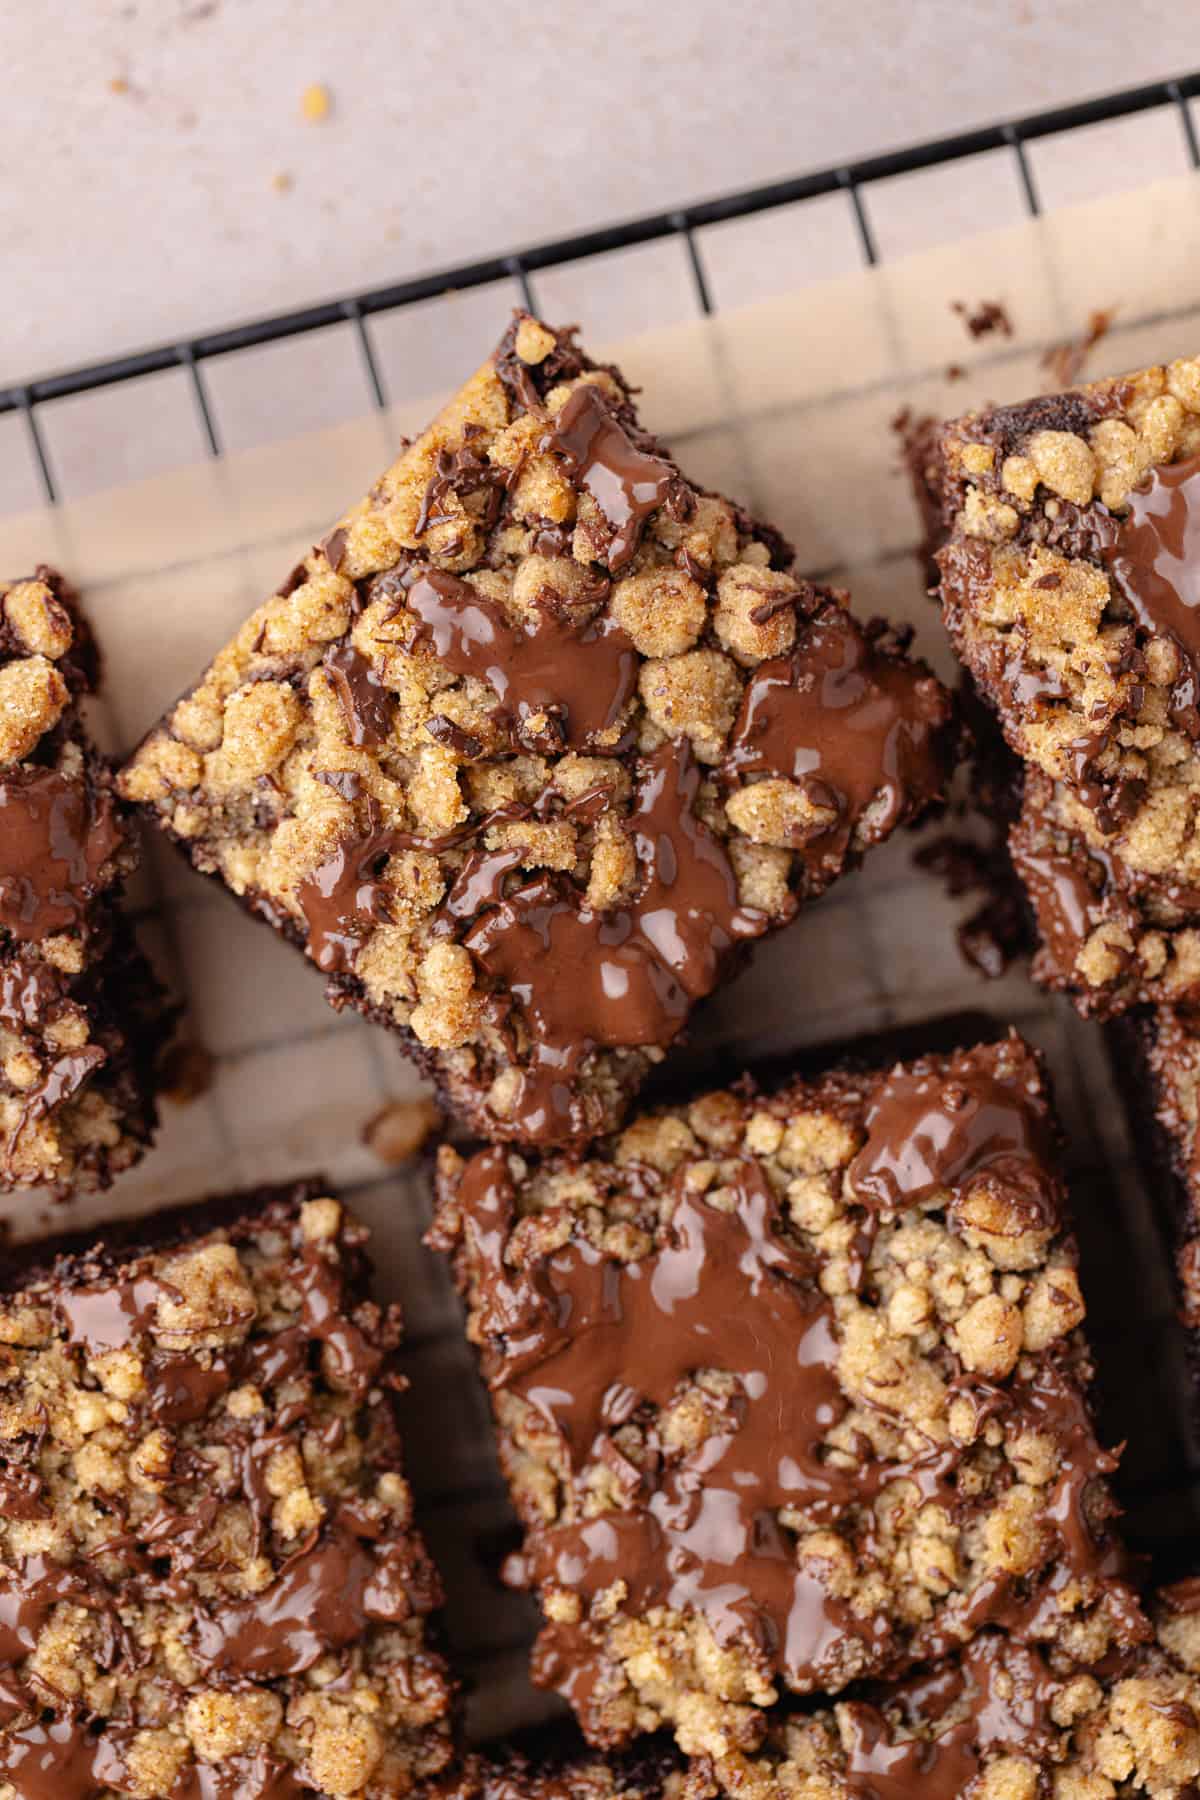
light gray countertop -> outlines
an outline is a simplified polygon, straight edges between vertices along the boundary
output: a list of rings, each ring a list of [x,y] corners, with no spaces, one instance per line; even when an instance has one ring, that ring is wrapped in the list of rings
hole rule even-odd
[[[616,0],[537,7],[514,0],[342,0],[44,0],[40,7],[8,8],[0,227],[6,273],[0,380],[12,380],[848,158],[1185,70],[1200,60],[1196,14],[1171,0],[1143,0],[1135,20],[1117,0],[953,4],[948,0],[860,0],[852,8],[773,0],[737,8],[710,0]],[[300,99],[311,83],[327,87],[332,108],[320,123],[304,119]]]

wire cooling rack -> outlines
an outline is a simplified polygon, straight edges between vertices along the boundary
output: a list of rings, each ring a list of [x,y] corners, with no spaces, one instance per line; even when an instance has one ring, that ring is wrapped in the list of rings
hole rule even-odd
[[[0,390],[0,414],[17,413],[24,417],[45,500],[55,502],[59,491],[38,415],[42,404],[173,370],[183,371],[189,382],[203,440],[211,456],[220,456],[224,443],[218,411],[204,369],[215,359],[348,324],[355,334],[370,401],[382,412],[392,400],[372,331],[372,321],[428,300],[505,280],[515,283],[525,304],[536,311],[535,276],[585,259],[669,239],[682,246],[699,312],[712,316],[719,303],[706,266],[704,236],[710,228],[829,196],[841,196],[848,208],[864,265],[876,266],[884,254],[871,215],[871,189],[893,178],[948,166],[998,150],[1010,157],[1025,210],[1031,217],[1042,213],[1043,201],[1030,147],[1093,127],[1164,109],[1176,116],[1179,151],[1194,168],[1200,168],[1200,141],[1191,102],[1200,92],[1200,71],[815,171],[469,263],[112,359],[21,382]]]
[[[287,503],[263,507],[241,449],[375,411],[381,418],[347,438],[368,479],[405,401],[462,378],[487,351],[513,301],[583,320],[588,347],[643,326],[717,317],[714,333],[658,337],[668,355],[646,362],[646,416],[700,478],[749,499],[798,539],[804,572],[845,578],[864,613],[876,608],[916,627],[919,644],[945,675],[952,669],[912,554],[918,524],[899,481],[888,482],[890,411],[923,398],[937,411],[959,410],[975,393],[935,380],[944,338],[912,331],[911,274],[901,255],[988,224],[1013,226],[1114,185],[1200,169],[1195,119],[1200,72],[679,209],[12,386],[0,393],[0,447],[0,514],[5,510],[4,456],[25,464],[7,491],[57,508],[18,540],[64,556],[83,584],[108,658],[112,742],[124,749],[207,657],[294,560],[295,548],[354,496],[357,476],[330,466],[328,437],[280,450]],[[217,1064],[213,1090],[181,1115],[169,1107],[160,1147],[103,1203],[126,1211],[322,1166],[372,1226],[383,1288],[403,1301],[409,1327],[404,1429],[419,1508],[448,1589],[447,1633],[456,1662],[476,1684],[472,1726],[483,1737],[546,1713],[524,1675],[534,1609],[494,1581],[512,1522],[492,1455],[486,1409],[445,1271],[419,1244],[430,1206],[424,1169],[382,1175],[355,1129],[382,1101],[415,1088],[385,1034],[324,1009],[318,977],[229,902],[151,846],[144,926]],[[1163,1578],[1188,1568],[1200,1539],[1200,1455],[1189,1425],[1182,1348],[1168,1273],[1099,1033],[1032,988],[1022,970],[984,987],[959,963],[952,934],[963,909],[911,865],[912,839],[888,845],[760,953],[750,971],[705,1010],[683,1063],[698,1083],[728,1080],[756,1058],[984,1007],[1046,1050],[1065,1121],[1107,1441],[1128,1440],[1120,1487],[1130,1534]],[[851,370],[755,369],[729,309],[816,278],[876,269],[879,321],[856,287],[852,315],[833,305],[829,342]],[[1167,282],[1170,294],[1121,318],[1112,366],[1200,343],[1200,294]],[[991,340],[970,350],[997,399],[1041,385],[1035,350]],[[161,496],[119,484],[207,456],[209,483],[184,484],[163,529]],[[1021,296],[1044,340],[1073,328],[1052,255],[1042,303]],[[120,548],[109,557],[75,503],[107,485]],[[869,515],[830,527],[849,482],[876,501]],[[997,263],[972,250],[944,279],[991,282]],[[827,318],[816,304],[770,330],[804,329]]]

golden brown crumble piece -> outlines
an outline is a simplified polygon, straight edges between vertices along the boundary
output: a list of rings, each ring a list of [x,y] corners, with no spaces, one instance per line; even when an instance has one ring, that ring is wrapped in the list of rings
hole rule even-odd
[[[116,905],[122,886],[136,865],[136,848],[127,819],[114,794],[111,770],[86,736],[78,701],[96,688],[99,658],[72,588],[54,571],[40,566],[32,577],[0,586],[0,1190],[44,1185],[59,1193],[102,1187],[141,1156],[156,1126],[154,1063],[170,1023],[161,992]]]
[[[467,1160],[443,1147],[432,1241],[451,1255],[493,1400],[501,1458],[527,1537],[508,1578],[537,1589],[545,1620],[535,1656],[535,1678],[569,1699],[591,1741],[606,1747],[669,1724],[686,1754],[721,1758],[758,1747],[770,1708],[785,1692],[831,1691],[944,1654],[990,1625],[1075,1661],[1094,1661],[1146,1632],[1114,1533],[1106,1478],[1117,1462],[1097,1445],[1086,1399],[1091,1371],[1073,1240],[1067,1223],[1053,1118],[1037,1056],[1018,1037],[881,1071],[844,1070],[761,1094],[749,1083],[642,1116],[580,1160],[557,1153],[533,1160],[496,1145]]]
[[[391,1399],[400,1317],[367,1298],[366,1232],[336,1202],[311,1185],[231,1198],[114,1231],[109,1242],[7,1270],[0,1308],[0,1800],[204,1799],[205,1795],[287,1800],[309,1794],[389,1800],[415,1792],[449,1763],[451,1692],[442,1661],[427,1643],[426,1617],[440,1601],[438,1580],[414,1526]]]
[[[1017,853],[1041,929],[1040,980],[1073,993],[1083,1010],[1113,1012],[1139,1002],[1200,997],[1200,418],[1200,359],[1187,358],[1019,405],[978,413],[943,427],[937,462],[948,539],[938,554],[944,615],[957,648],[1026,768],[1028,785]]]
[[[844,594],[797,579],[784,541],[726,500],[689,484],[665,449],[642,430],[620,372],[593,363],[564,332],[519,313],[495,354],[242,628],[123,770],[121,792],[148,809],[194,861],[305,950],[327,977],[329,997],[396,1029],[453,1109],[488,1136],[516,1141],[578,1141],[618,1123],[629,1096],[745,949],[941,793],[950,734],[949,699],[899,635],[853,619]]]
[[[1200,1582],[1180,1583],[1160,1594],[1158,1642],[1092,1667],[1000,1633],[985,1632],[960,1654],[909,1679],[827,1708],[774,1723],[763,1753],[697,1761],[683,1784],[683,1800],[849,1800],[908,1795],[937,1800],[1133,1800],[1187,1800],[1200,1784]]]

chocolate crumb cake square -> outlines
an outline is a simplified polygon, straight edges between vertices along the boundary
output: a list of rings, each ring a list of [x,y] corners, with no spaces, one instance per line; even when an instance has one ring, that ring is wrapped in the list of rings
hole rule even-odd
[[[728,501],[688,483],[666,449],[643,431],[619,371],[592,362],[565,332],[519,314],[489,359],[423,434],[289,576],[136,752],[120,783],[189,854],[306,953],[327,976],[329,997],[396,1029],[460,1116],[484,1136],[521,1142],[578,1142],[618,1124],[630,1095],[744,949],[941,794],[950,734],[949,699],[900,634],[853,618],[844,594],[797,578],[787,544]]]
[[[0,1190],[44,1186],[58,1192],[100,1189],[141,1156],[156,1127],[155,1066],[171,1022],[164,997],[117,904],[122,886],[137,864],[137,849],[130,824],[115,796],[111,769],[89,740],[79,702],[97,686],[100,659],[72,588],[44,565],[28,578],[0,585]]]
[[[1041,945],[1034,971],[1046,985],[1070,992],[1082,1012],[1112,1013],[1140,1001],[1189,1001],[1200,997],[1200,533],[1190,514],[1200,506],[1200,359],[1189,358],[1025,403],[975,413],[942,429],[939,462],[947,541],[938,554],[944,615],[956,646],[1025,769],[1023,810],[1011,841],[1035,913]]]
[[[128,1794],[154,1800],[289,1800],[314,1793],[377,1800],[410,1794],[449,1763],[451,1691],[443,1664],[427,1640],[427,1616],[440,1600],[438,1580],[413,1524],[392,1402],[399,1316],[368,1299],[364,1228],[313,1184],[232,1198],[115,1231],[111,1241],[7,1266],[0,1302],[0,1796],[61,1800]]]
[[[1047,1648],[1001,1632],[985,1631],[960,1653],[902,1682],[870,1689],[858,1699],[774,1721],[765,1750],[753,1755],[735,1754],[719,1764],[703,1758],[690,1770],[683,1800],[714,1800],[726,1793],[740,1800],[916,1800],[1041,1800],[1117,1800],[1121,1796],[1177,1800],[1196,1794],[1200,1780],[1200,1583],[1192,1580],[1161,1591],[1157,1599],[1158,1641],[1090,1666],[1074,1664]]]
[[[1114,1531],[1107,1479],[1117,1460],[1098,1445],[1089,1409],[1090,1355],[1050,1103],[1036,1053],[1017,1037],[882,1070],[842,1069],[762,1094],[750,1082],[644,1115],[581,1156],[550,1151],[535,1159],[496,1144],[468,1158],[442,1147],[432,1242],[450,1254],[492,1397],[501,1458],[526,1535],[508,1578],[537,1590],[545,1619],[534,1658],[535,1679],[569,1699],[591,1741],[607,1747],[670,1724],[686,1754],[720,1757],[756,1748],[776,1700],[901,1671],[949,1652],[991,1625],[1064,1657],[1092,1663],[1147,1632]]]

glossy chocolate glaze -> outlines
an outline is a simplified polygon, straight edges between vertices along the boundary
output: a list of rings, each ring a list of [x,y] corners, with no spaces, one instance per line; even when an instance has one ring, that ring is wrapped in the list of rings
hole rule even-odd
[[[352,744],[362,748],[378,748],[387,742],[390,735],[392,716],[397,697],[379,680],[370,661],[347,639],[327,651],[323,660],[344,716]]]
[[[539,445],[560,458],[574,485],[591,496],[613,532],[606,554],[607,568],[616,576],[631,562],[647,520],[669,497],[673,489],[688,490],[670,461],[638,449],[599,388],[587,383],[575,388]]]
[[[992,1050],[960,1052],[950,1063],[894,1069],[873,1097],[866,1114],[866,1141],[847,1172],[850,1188],[861,1204],[893,1213],[928,1201],[949,1190],[961,1202],[979,1185],[1000,1185],[1010,1199],[1019,1194],[1025,1229],[1049,1232],[1061,1227],[1064,1193],[1057,1167],[1056,1135],[1050,1108],[1035,1068],[1030,1068],[1027,1082],[995,1076]]]
[[[1095,521],[1101,554],[1113,581],[1143,628],[1169,636],[1179,649],[1185,668],[1171,695],[1172,719],[1193,737],[1200,736],[1197,682],[1200,676],[1200,456],[1152,469],[1147,479],[1130,493],[1127,513],[1118,520],[1098,513]]]
[[[911,1800],[919,1794],[933,1800],[955,1800],[969,1790],[992,1755],[1006,1752],[1029,1758],[1047,1757],[1057,1737],[1048,1709],[1063,1682],[1054,1676],[1038,1649],[987,1633],[965,1648],[960,1658],[893,1688],[882,1703],[851,1702],[838,1712],[846,1764],[837,1772],[849,1791],[863,1800]]]
[[[638,891],[626,904],[600,912],[590,909],[570,881],[551,875],[536,877],[479,914],[461,939],[498,996],[517,1003],[529,1038],[528,1061],[508,1120],[519,1122],[523,1135],[545,1142],[581,1135],[588,1123],[573,1078],[593,1047],[666,1047],[679,1034],[693,1001],[711,992],[735,949],[767,930],[767,915],[739,905],[736,878],[723,846],[704,824],[696,807],[701,773],[686,742],[670,741],[641,761],[628,828],[638,855]],[[447,902],[451,909],[465,905],[467,895],[490,901],[507,868],[494,858],[474,863],[467,884]]]

